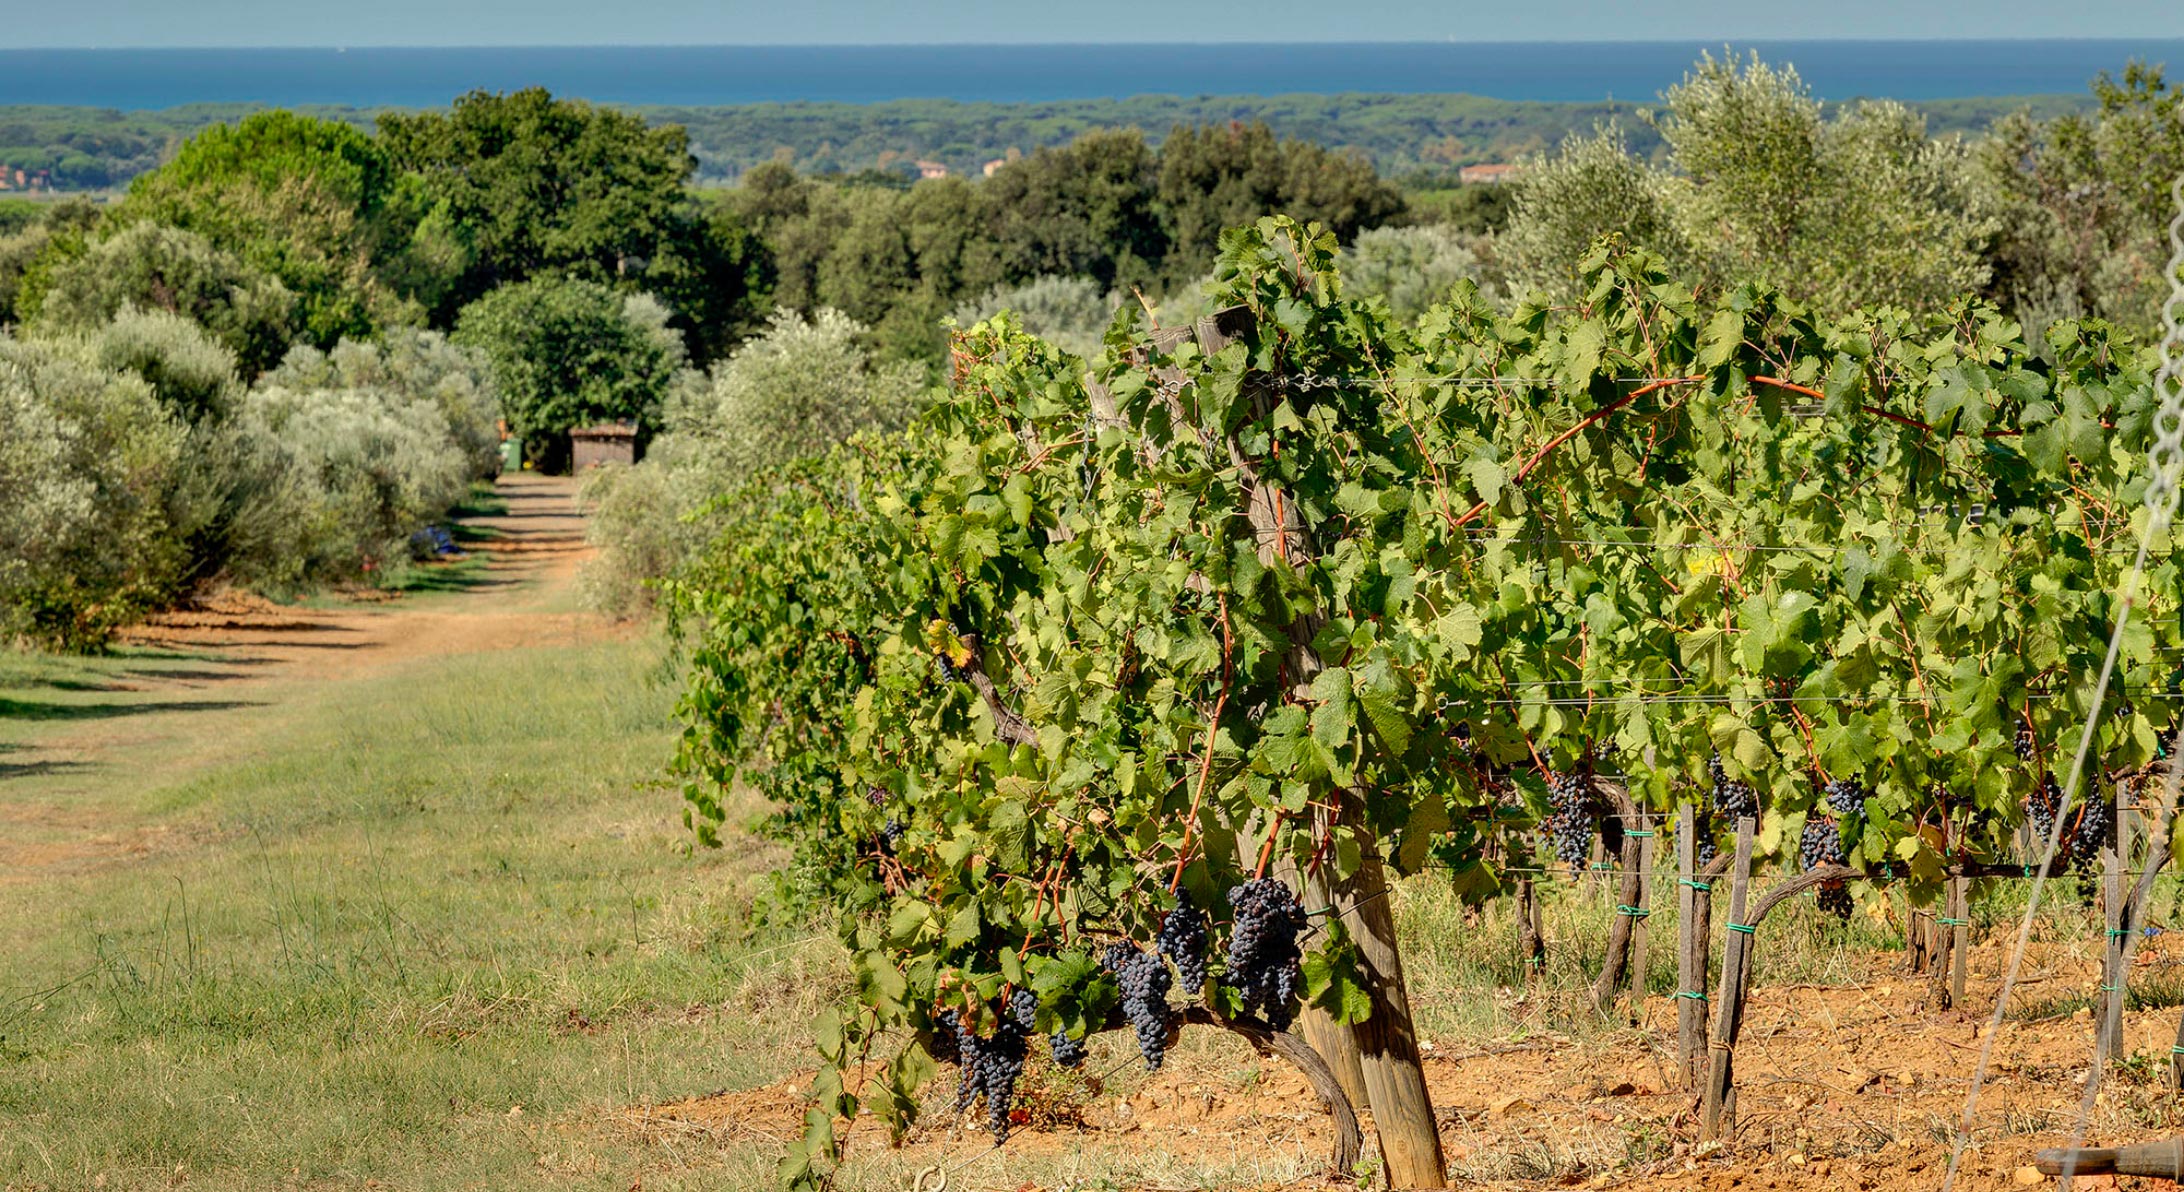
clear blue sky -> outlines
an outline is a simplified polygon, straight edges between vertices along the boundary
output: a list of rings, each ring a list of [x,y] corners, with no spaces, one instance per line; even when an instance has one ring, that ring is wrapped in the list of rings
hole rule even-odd
[[[1975,0],[1953,3],[1913,0],[1503,0],[1383,0],[1341,4],[1320,0],[947,0],[337,0],[4,0],[0,48],[52,47],[692,44],[848,44],[1061,42],[1760,39],[1851,38],[2184,37],[2184,0]]]

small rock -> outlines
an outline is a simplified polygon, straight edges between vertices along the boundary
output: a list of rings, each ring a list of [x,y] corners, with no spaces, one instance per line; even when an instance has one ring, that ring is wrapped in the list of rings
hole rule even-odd
[[[1503,1116],[1532,1109],[1531,1104],[1520,1096],[1510,1096],[1490,1104],[1489,1111],[1494,1114]]]
[[[2017,1185],[2027,1187],[2036,1186],[2045,1182],[2046,1178],[2036,1167],[2029,1165],[2016,1167],[2012,1173],[2012,1182]]]

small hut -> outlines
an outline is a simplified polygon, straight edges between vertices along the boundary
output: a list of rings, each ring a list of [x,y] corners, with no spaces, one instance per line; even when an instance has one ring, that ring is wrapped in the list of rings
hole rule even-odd
[[[573,429],[570,433],[572,450],[571,471],[580,472],[595,465],[613,463],[632,466],[637,460],[638,448],[637,427],[631,422],[618,422]]]

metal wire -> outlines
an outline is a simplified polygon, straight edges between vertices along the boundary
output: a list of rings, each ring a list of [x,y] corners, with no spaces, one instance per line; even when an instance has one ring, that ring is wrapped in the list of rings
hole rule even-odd
[[[2169,296],[2160,312],[2163,326],[2162,363],[2154,382],[2160,405],[2153,422],[2154,442],[2148,453],[2149,478],[2144,498],[2148,514],[2133,569],[2125,579],[2115,625],[2066,785],[2048,837],[2039,873],[2031,885],[2026,908],[1982,1046],[1954,1143],[1941,1192],[1951,1192],[1971,1133],[1979,1096],[2029,938],[2042,889],[2051,869],[2065,816],[2076,796],[2131,611],[2154,538],[2171,527],[2178,504],[2180,478],[2184,478],[2184,224],[2184,174],[2171,187],[2177,213],[2167,229],[2172,252],[2168,265]],[[2068,1145],[2074,1149],[2081,1145],[2103,1073],[2098,1050]],[[2183,765],[2170,764],[2163,780],[2162,823],[2174,812]],[[2060,1186],[2067,1192],[2073,1176],[2066,1172]],[[2184,103],[2177,108],[2178,119],[2184,122]]]

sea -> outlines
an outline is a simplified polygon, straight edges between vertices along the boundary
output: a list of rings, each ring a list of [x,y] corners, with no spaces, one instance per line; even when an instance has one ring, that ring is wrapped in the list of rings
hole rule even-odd
[[[1773,63],[1792,63],[1821,99],[1888,97],[1906,100],[2083,93],[2093,76],[2136,59],[2184,70],[2184,39],[2080,40],[1768,41],[1738,44],[1694,42],[1491,42],[1188,44],[229,49],[0,49],[0,103],[156,109],[206,102],[418,108],[441,106],[470,89],[507,90],[540,84],[559,94],[624,105],[703,106],[787,102],[868,102],[921,98],[1018,103],[1147,95],[1243,95],[1369,93],[1464,93],[1507,100],[1648,102],[1682,77],[1701,53],[1758,53]]]

